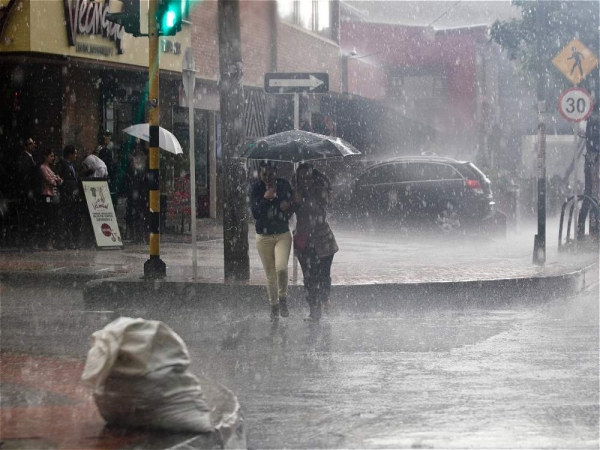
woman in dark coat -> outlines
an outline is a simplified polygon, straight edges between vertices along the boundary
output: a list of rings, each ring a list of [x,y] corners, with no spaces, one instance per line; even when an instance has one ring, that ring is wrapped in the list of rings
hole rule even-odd
[[[295,194],[294,199],[294,211],[297,217],[296,231],[294,237],[294,244],[297,256],[302,268],[305,288],[307,292],[307,300],[310,310],[308,321],[318,321],[321,317],[322,305],[328,301],[331,287],[331,279],[330,272],[334,254],[339,250],[333,233],[327,221],[327,206],[331,197],[331,187],[330,182],[326,176],[317,170],[309,163],[303,163],[298,168],[294,177]]]

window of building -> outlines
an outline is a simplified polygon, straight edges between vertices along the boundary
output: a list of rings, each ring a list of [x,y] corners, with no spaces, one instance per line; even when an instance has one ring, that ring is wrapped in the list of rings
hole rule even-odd
[[[281,19],[295,24],[303,28],[328,38],[331,38],[331,7],[330,0],[277,0],[278,14]]]

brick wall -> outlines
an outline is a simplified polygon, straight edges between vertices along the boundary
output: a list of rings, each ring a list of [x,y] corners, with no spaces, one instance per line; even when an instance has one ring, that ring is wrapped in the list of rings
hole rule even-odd
[[[380,67],[370,65],[360,60],[348,58],[348,93],[358,95],[365,98],[379,100],[386,98],[387,84],[387,76],[384,70]]]
[[[342,93],[341,64],[341,58],[339,46],[333,42],[322,38],[313,33],[305,31],[300,28],[282,21],[278,21],[277,32],[278,30],[277,66],[278,72],[325,72],[329,74],[330,92]]]
[[[219,72],[218,36],[217,19],[217,1],[206,1],[202,2],[193,2],[190,18],[193,24],[192,31],[192,49],[193,47],[196,63],[197,77],[202,79],[213,80],[217,80]]]
[[[243,0],[240,3],[240,15],[242,50],[242,58],[244,62],[244,85],[262,87],[264,78],[264,73],[270,71],[271,63],[271,37],[270,10],[273,6],[270,2]],[[193,23],[192,43],[195,53],[199,78],[214,80],[218,79],[219,69],[217,3],[216,1],[198,3],[191,13],[191,19]]]
[[[262,87],[264,84],[264,76],[265,72],[269,72],[271,67],[271,30],[272,26],[270,20],[270,10],[273,6],[271,2],[248,0],[243,0],[240,4],[241,36],[242,42],[242,56],[244,63],[244,84],[251,86]]]

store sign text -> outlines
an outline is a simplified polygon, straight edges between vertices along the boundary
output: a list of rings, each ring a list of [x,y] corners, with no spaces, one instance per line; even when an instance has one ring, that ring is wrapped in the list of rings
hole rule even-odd
[[[63,0],[67,27],[68,42],[70,46],[77,46],[77,34],[90,35],[101,35],[116,42],[118,55],[123,53],[122,42],[125,31],[123,26],[106,20],[106,15],[108,12],[108,2],[98,2],[91,0]]]

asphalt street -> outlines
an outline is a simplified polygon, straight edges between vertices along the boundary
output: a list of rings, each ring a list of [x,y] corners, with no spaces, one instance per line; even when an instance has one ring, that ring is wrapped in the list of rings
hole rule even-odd
[[[191,371],[219,381],[237,394],[243,409],[250,448],[598,448],[598,359],[598,286],[577,296],[532,304],[516,301],[500,309],[414,307],[389,313],[354,314],[350,311],[337,312],[316,325],[303,322],[304,311],[295,311],[291,318],[272,324],[263,312],[234,321],[216,311],[181,305],[175,308],[166,302],[116,311],[101,308],[87,309],[79,289],[2,285],[2,353],[22,353],[84,360],[90,343],[89,335],[119,315],[164,320],[186,341],[192,356]]]

